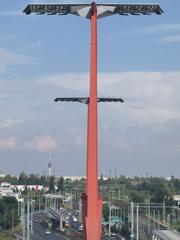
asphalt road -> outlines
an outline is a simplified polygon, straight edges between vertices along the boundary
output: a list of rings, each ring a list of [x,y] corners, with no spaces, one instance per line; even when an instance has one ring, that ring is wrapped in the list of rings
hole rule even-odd
[[[81,224],[78,222],[73,222],[72,217],[72,215],[76,215],[75,214],[72,210],[72,213],[70,217],[70,226],[69,230],[71,234],[71,237],[69,238],[65,236],[59,235],[58,233],[54,233],[52,232],[48,235],[45,234],[45,233],[47,229],[42,226],[41,222],[44,217],[45,217],[45,213],[38,213],[34,214],[33,229],[33,234],[31,235],[31,239],[34,240],[67,240],[71,239],[78,240],[82,239],[82,233],[81,233],[77,230],[78,228]],[[113,236],[110,238],[106,236],[102,237],[102,240],[120,240],[124,239],[119,235],[115,235],[117,236]],[[72,226],[73,224],[75,228],[70,227]],[[67,214],[68,216],[68,213]],[[78,226],[75,226],[76,225]]]
[[[34,218],[35,219],[36,219],[33,223],[33,234],[31,235],[31,239],[34,240],[68,240],[68,238],[61,236],[52,232],[48,235],[45,234],[46,230],[40,223],[40,219],[39,222],[36,217],[36,214]]]

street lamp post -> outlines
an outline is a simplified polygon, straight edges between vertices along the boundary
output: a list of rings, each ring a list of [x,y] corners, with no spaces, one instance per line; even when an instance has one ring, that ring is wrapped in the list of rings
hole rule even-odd
[[[163,206],[163,221],[164,225],[166,221],[166,201],[165,201],[167,197],[167,196],[164,197]]]
[[[139,240],[139,205],[137,202],[136,209],[136,215],[137,213],[136,218],[136,240]]]
[[[158,231],[160,228],[160,211],[158,210],[157,214],[158,212]]]
[[[151,222],[150,209],[150,204],[148,207],[148,234],[152,233],[151,232]]]
[[[108,233],[110,239],[111,235],[111,219],[112,215],[111,217],[111,211],[112,207],[111,206],[111,202],[109,202],[109,220]]]
[[[132,202],[130,203],[131,209],[131,235],[130,236],[131,240],[135,239],[134,238],[134,203]]]
[[[24,11],[27,14],[35,13],[40,15],[44,14],[53,15],[63,15],[72,14],[84,17],[91,20],[91,50],[90,73],[90,96],[86,98],[68,98],[64,97],[56,98],[55,101],[60,101],[77,102],[84,103],[88,105],[87,151],[86,181],[86,193],[82,194],[83,210],[84,232],[84,240],[100,240],[101,236],[102,203],[102,199],[99,195],[98,188],[98,147],[97,124],[97,102],[124,102],[123,98],[99,98],[97,95],[97,20],[100,18],[116,14],[123,16],[130,15],[149,15],[154,13],[160,15],[164,12],[162,10],[158,4],[110,4],[97,4],[93,2],[92,4],[86,3],[88,4],[31,4],[26,7]]]
[[[156,224],[156,217],[155,213],[156,215],[155,210],[153,210],[153,215],[154,221],[153,219],[154,223],[154,231],[156,227],[155,228]]]

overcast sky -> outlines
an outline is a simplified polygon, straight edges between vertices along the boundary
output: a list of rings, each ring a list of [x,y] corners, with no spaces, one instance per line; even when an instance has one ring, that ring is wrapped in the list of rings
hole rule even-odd
[[[27,4],[34,1],[20,0],[22,1],[1,0],[0,5],[0,142],[0,171],[4,173],[17,174],[24,170],[28,173],[43,173],[47,168],[49,153],[51,153],[53,167],[57,175],[84,175],[86,159],[86,136],[87,106],[79,103],[54,103],[53,99],[57,97],[80,96],[84,97],[88,96],[89,78],[89,62],[90,28],[89,20],[74,16],[26,16],[22,12]],[[109,170],[117,169],[117,173],[130,176],[144,176],[148,175],[165,176],[174,175],[180,177],[180,54],[180,0],[158,0],[166,14],[162,16],[132,16],[128,17],[114,16],[101,19],[98,24],[99,34],[99,97],[121,97],[125,99],[125,104],[113,103],[99,103],[99,173],[109,176]],[[147,3],[151,1],[140,0]]]

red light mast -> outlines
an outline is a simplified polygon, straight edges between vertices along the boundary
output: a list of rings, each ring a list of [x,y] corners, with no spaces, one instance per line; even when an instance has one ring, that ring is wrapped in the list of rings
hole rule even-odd
[[[82,197],[83,203],[84,235],[84,240],[100,240],[101,236],[102,201],[102,199],[99,195],[98,190],[98,149],[97,126],[97,102],[125,102],[120,98],[98,98],[97,93],[97,19],[100,18],[116,14],[122,15],[141,15],[139,14],[148,15],[155,13],[161,15],[163,12],[158,4],[123,4],[119,3],[115,4],[98,4],[94,3],[90,4],[70,4],[31,4],[26,7],[24,11],[27,14],[36,13],[41,15],[44,14],[53,15],[57,14],[62,15],[73,14],[87,18],[91,20],[91,50],[90,73],[90,96],[87,98],[76,97],[78,98],[68,98],[64,97],[56,98],[55,101],[59,101],[78,102],[88,104],[88,118],[87,141],[87,165],[86,174],[87,178],[86,185],[86,193],[84,193]]]

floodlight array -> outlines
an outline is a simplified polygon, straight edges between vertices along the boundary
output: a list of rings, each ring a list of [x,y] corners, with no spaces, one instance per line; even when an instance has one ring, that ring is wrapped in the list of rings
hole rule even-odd
[[[68,97],[70,98],[66,97],[60,97],[53,100],[56,102],[60,102],[58,101],[63,102],[76,102],[88,104],[89,100],[89,98],[85,98],[75,97]]]
[[[142,14],[147,15],[155,13],[156,14],[161,15],[163,12],[159,5],[155,4],[120,4],[116,6],[115,12],[121,15],[130,15],[128,14],[137,15]]]
[[[63,4],[65,5],[55,4],[31,4],[27,6],[24,11],[27,14],[35,13],[38,14],[46,14],[53,15],[57,14],[62,15],[66,15],[70,12],[70,8],[69,5]]]
[[[98,98],[98,102],[119,102],[123,103],[125,101],[121,98]]]
[[[100,18],[110,16],[115,14],[124,15],[138,15],[142,14],[145,15],[156,14],[160,15],[164,12],[158,4],[118,4],[120,3],[114,4],[100,4],[96,3],[97,9],[97,17]],[[41,14],[56,15],[54,14],[63,15],[72,14],[84,17],[90,19],[91,14],[91,8],[92,4],[30,4],[25,8],[24,12],[27,14],[35,13],[37,14]]]

